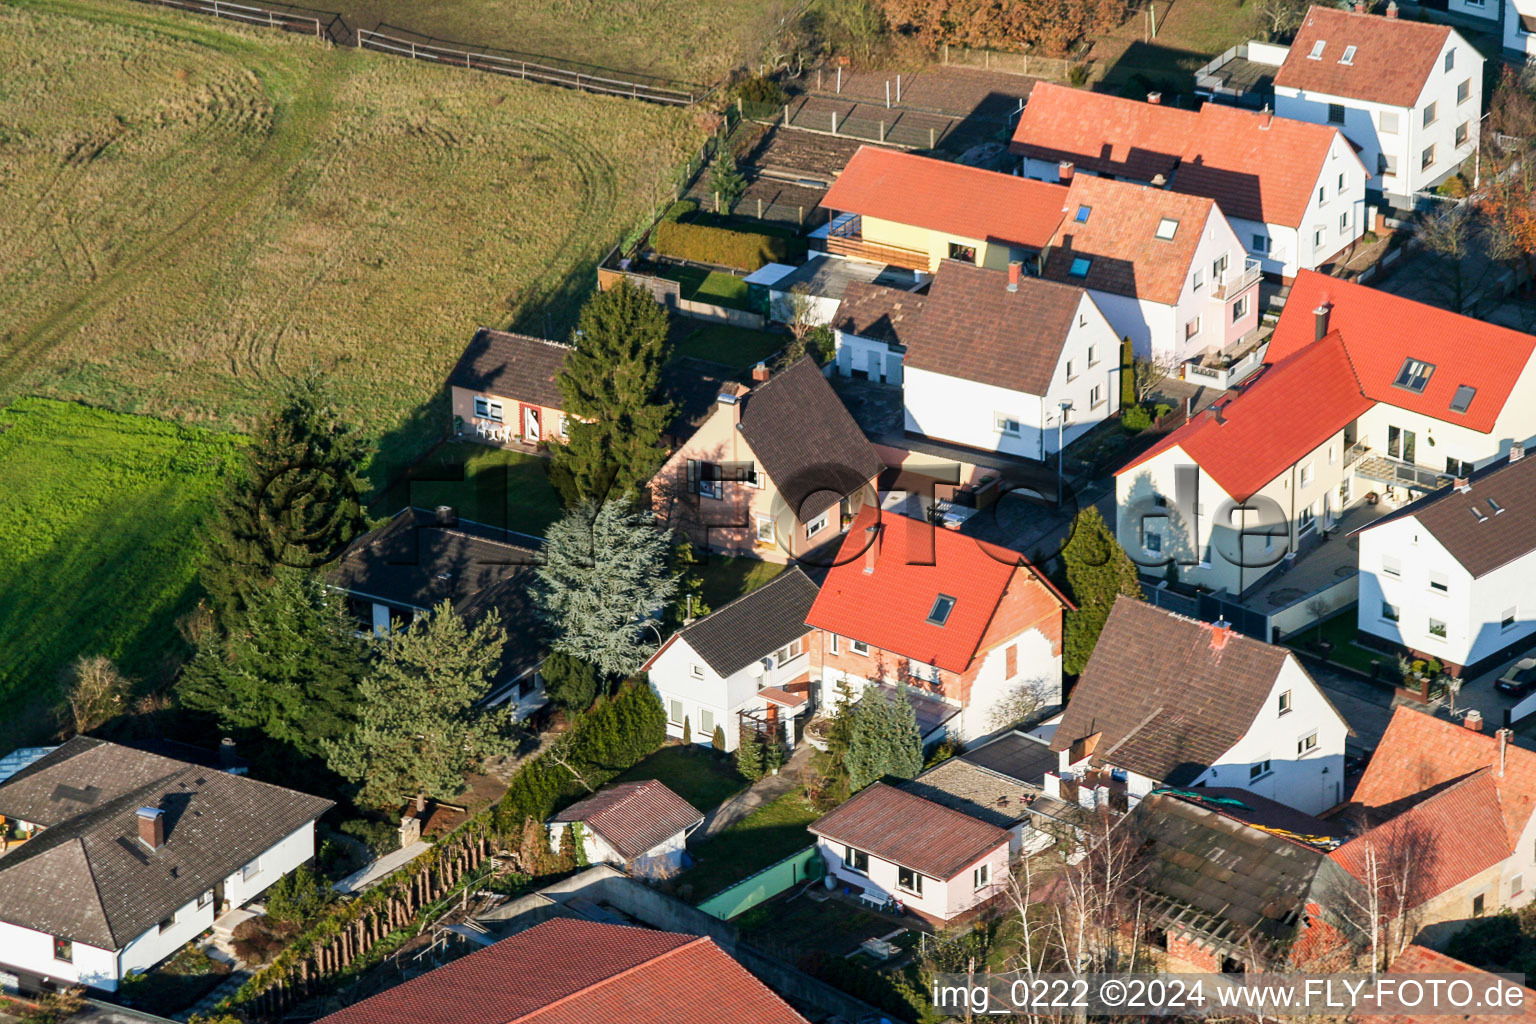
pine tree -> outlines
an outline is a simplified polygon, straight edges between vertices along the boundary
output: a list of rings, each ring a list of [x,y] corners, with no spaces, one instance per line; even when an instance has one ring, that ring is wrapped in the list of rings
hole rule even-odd
[[[253,730],[305,757],[321,757],[325,743],[342,739],[354,729],[359,705],[359,685],[367,653],[339,596],[302,570],[279,566],[269,587],[251,593],[238,632],[229,635],[214,629],[206,633],[177,685],[178,700],[187,708],[212,714],[223,730]]]
[[[764,755],[761,742],[754,729],[742,733],[736,753],[736,767],[739,774],[750,781],[756,781],[763,776]]]
[[[915,713],[906,697],[906,686],[898,684],[898,696],[894,699],[880,689],[868,689],[855,708],[845,763],[851,790],[856,791],[886,776],[908,779],[914,778],[922,766],[921,738],[916,725]]]
[[[891,727],[892,731],[889,761],[889,774],[905,779],[913,779],[923,769],[923,748],[921,731],[917,720],[915,707],[909,699],[906,683],[898,684],[897,697],[891,711]]]
[[[276,405],[256,429],[243,468],[226,479],[209,522],[205,557],[199,573],[216,622],[227,632],[247,609],[253,593],[273,582],[279,566],[312,569],[324,563],[367,527],[363,503],[364,485],[357,472],[367,455],[367,445],[357,430],[342,420],[325,379],[311,374],[291,381]]]
[[[585,661],[556,650],[545,661],[540,671],[548,697],[558,706],[569,712],[580,712],[588,709],[604,689],[603,682],[597,670]]]
[[[783,744],[776,735],[767,738],[763,750],[763,775],[772,775],[781,769],[785,761]]]
[[[740,196],[745,192],[747,184],[738,167],[736,160],[727,147],[722,146],[712,165],[709,186],[712,192],[717,194],[721,212],[728,212]]]
[[[342,777],[362,784],[356,800],[366,806],[391,807],[415,793],[441,799],[461,793],[465,773],[479,769],[486,757],[511,748],[512,708],[478,709],[473,704],[486,693],[507,637],[494,610],[471,629],[446,600],[407,629],[377,641],[374,663],[360,687],[360,725],[354,734],[326,745],[329,764]]]
[[[678,581],[678,592],[676,598],[668,607],[665,618],[667,630],[674,631],[682,627],[686,621],[700,618],[709,614],[711,610],[703,595],[704,583],[699,567],[702,563],[688,536],[679,530],[674,536],[671,553],[671,568]]]
[[[1078,610],[1066,612],[1062,670],[1073,675],[1080,674],[1087,663],[1110,611],[1119,595],[1139,600],[1142,596],[1137,568],[1109,530],[1097,508],[1090,505],[1081,510],[1074,519],[1071,534],[1062,552],[1069,593]]]
[[[667,357],[668,315],[651,294],[624,281],[593,295],[582,309],[573,341],[574,347],[557,379],[569,425],[569,440],[550,443],[552,478],[566,483],[568,505],[587,500],[601,501],[640,491],[663,459],[661,436],[674,411],[660,392],[660,374]]]
[[[712,746],[717,756],[724,755],[726,744],[725,736],[722,725],[716,725],[712,738]]]
[[[667,573],[668,539],[649,515],[633,509],[617,500],[599,505],[586,501],[550,527],[533,593],[538,611],[550,632],[552,649],[586,661],[599,671],[615,677],[635,672],[652,650],[642,639],[642,631],[659,622],[657,615],[676,591],[678,582]]]

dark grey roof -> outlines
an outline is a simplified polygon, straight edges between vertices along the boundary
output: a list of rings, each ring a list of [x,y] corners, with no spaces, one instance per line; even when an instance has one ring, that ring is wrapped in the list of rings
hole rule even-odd
[[[675,438],[685,439],[693,433],[716,407],[718,396],[730,381],[715,372],[721,365],[690,357],[671,360],[662,369],[660,375],[660,387],[664,397],[674,405],[674,415],[665,432]]]
[[[1011,731],[975,748],[957,754],[958,758],[1009,779],[1037,787],[1043,786],[1045,772],[1056,770],[1059,760],[1058,754],[1045,742],[1018,731]]]
[[[909,792],[999,827],[1008,828],[1024,818],[1035,789],[986,770],[957,756],[948,758],[900,787]]]
[[[1475,579],[1486,574],[1536,549],[1536,526],[1531,522],[1536,513],[1536,457],[1528,457],[1513,462],[1503,461],[1472,475],[1467,492],[1449,486],[1410,504],[1364,527],[1361,532],[1410,516],[1415,517]]]
[[[1213,626],[1122,596],[1115,603],[1054,735],[1051,749],[1059,751],[1098,735],[1091,751],[1094,764],[1126,769],[1171,786],[1191,783],[1247,732],[1263,706],[1290,652],[1231,631],[1219,634]]]
[[[515,678],[538,665],[542,650],[537,631],[527,628],[533,617],[528,588],[534,580],[541,539],[466,520],[442,526],[434,512],[410,507],[396,514],[389,522],[354,541],[338,560],[326,581],[353,596],[403,608],[428,610],[445,599],[472,625],[489,609],[497,609],[508,634],[498,679]]]
[[[883,463],[813,359],[806,356],[741,398],[740,430],[764,470],[799,521],[808,521],[879,476]]]
[[[1152,794],[1137,805],[1134,816],[1146,859],[1136,884],[1147,895],[1153,925],[1188,934],[1246,961],[1252,952],[1271,960],[1281,956],[1298,934],[1310,902],[1320,907],[1325,918],[1352,940],[1359,940],[1358,928],[1351,924],[1352,898],[1364,901],[1360,884],[1317,847],[1296,842],[1166,794]]]
[[[449,385],[556,409],[562,408],[562,397],[555,379],[563,367],[570,348],[564,344],[515,333],[480,328],[448,377]]]
[[[727,677],[811,631],[804,621],[819,589],[796,565],[758,588],[711,613],[678,634],[719,676]]]
[[[1193,789],[1161,788],[1153,792],[1170,795],[1255,827],[1293,838],[1325,850],[1331,850],[1354,833],[1342,819],[1324,820],[1246,790],[1230,787],[1201,787]]]
[[[913,707],[919,729],[920,736],[926,741],[935,732],[960,713],[961,707],[910,687],[907,690],[907,700]],[[889,700],[896,700],[900,692],[900,686],[888,684],[876,684]]]
[[[110,950],[118,949],[327,810],[331,801],[185,762],[79,736],[0,786],[0,814],[46,825],[31,841],[0,859],[0,920]],[[164,812],[166,839],[161,849],[152,852],[138,840],[137,808],[154,806]]]

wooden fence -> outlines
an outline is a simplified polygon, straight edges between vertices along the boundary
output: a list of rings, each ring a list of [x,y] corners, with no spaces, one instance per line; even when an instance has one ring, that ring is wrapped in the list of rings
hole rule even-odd
[[[229,3],[224,0],[139,0],[146,3],[215,16],[244,23],[306,34],[336,42],[348,42],[352,33],[339,13],[298,8],[282,11],[244,4]]]
[[[547,62],[550,58],[534,58],[508,51],[499,51],[488,48],[471,49],[465,44],[413,40],[402,34],[392,34],[371,30],[358,30],[356,37],[359,46],[410,58],[469,68],[584,91],[677,106],[691,106],[708,91],[702,87],[684,86],[678,83],[660,84],[665,80],[639,81],[637,76],[621,78],[618,72],[558,66]]]
[[[972,49],[944,44],[942,48],[942,63],[951,66],[969,67],[1061,81],[1068,80],[1072,67],[1085,63],[1084,59],[1047,57],[1022,53],[984,49]]]

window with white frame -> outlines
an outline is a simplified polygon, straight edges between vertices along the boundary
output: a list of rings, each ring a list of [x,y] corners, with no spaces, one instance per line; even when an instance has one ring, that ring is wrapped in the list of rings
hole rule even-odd
[[[1425,128],[1431,125],[1437,120],[1437,103],[1431,102],[1423,109],[1423,118],[1422,123]]]
[[[669,701],[669,723],[676,725],[681,725],[684,717],[683,705],[681,700],[673,699]]]
[[[1393,622],[1399,622],[1401,613],[1400,607],[1387,601],[1381,601],[1380,616],[1384,621]]]
[[[1519,896],[1523,893],[1523,874],[1515,874],[1510,881],[1510,898],[1513,899]]]
[[[1313,244],[1314,250],[1320,250],[1323,248],[1325,239],[1325,228],[1318,226],[1314,228]]]
[[[763,544],[773,544],[776,536],[774,519],[771,514],[754,514],[754,533],[756,542]]]
[[[1351,65],[1358,48],[1354,45],[1347,45],[1339,61],[1340,64]]]
[[[1161,219],[1155,233],[1156,237],[1161,240],[1171,240],[1175,237],[1179,224],[1178,220],[1166,217]]]
[[[1346,209],[1340,216],[1339,223],[1339,228],[1340,232],[1347,232],[1349,225],[1349,213]]]
[[[1271,761],[1267,756],[1250,765],[1250,782],[1260,779],[1270,774],[1272,770]]]
[[[984,863],[973,869],[972,878],[973,890],[978,890],[988,885],[990,880],[990,866]]]
[[[1199,334],[1201,326],[1201,320],[1198,315],[1186,322],[1185,329],[1185,334],[1186,340],[1192,339]]]
[[[865,642],[857,640],[850,640],[850,647],[853,653],[865,656],[869,656],[870,650],[869,645]]]
[[[1397,172],[1397,162],[1395,156],[1383,153],[1378,155],[1378,174],[1390,176],[1395,176]]]
[[[1446,52],[1444,62],[1444,71],[1448,72],[1454,69],[1454,64],[1455,52],[1454,48]]]
[[[1095,385],[1090,389],[1089,398],[1091,408],[1095,408],[1103,404],[1103,385]]]
[[[801,639],[797,639],[774,652],[775,667],[781,667],[801,655],[803,648]]]
[[[994,426],[997,431],[1005,435],[1016,436],[1021,433],[1021,425],[1019,421],[1001,413],[995,413],[994,418]]]
[[[477,418],[492,420],[498,422],[503,421],[503,404],[499,401],[494,400],[481,396],[475,396],[474,401],[474,413]]]
[[[1143,548],[1150,553],[1160,553],[1162,549],[1162,538],[1160,532],[1144,526],[1143,531]]]
[[[806,538],[814,537],[825,529],[828,524],[828,514],[824,513],[812,522],[806,524],[805,531]]]
[[[898,871],[898,888],[914,895],[921,896],[923,891],[923,875],[907,867],[899,866]]]
[[[1462,81],[1458,86],[1457,91],[1457,99],[1456,101],[1458,105],[1467,101],[1470,97],[1470,79]]]
[[[1432,145],[1423,150],[1421,157],[1421,170],[1427,170],[1435,163],[1435,147]]]
[[[1315,730],[1300,737],[1297,742],[1297,756],[1302,757],[1307,756],[1317,750],[1319,745],[1318,732]]]
[[[1456,127],[1454,139],[1454,145],[1458,147],[1464,146],[1469,141],[1469,122],[1463,122]]]
[[[844,864],[846,868],[860,874],[867,874],[869,869],[869,857],[868,853],[850,846],[845,846],[844,855]]]
[[[1504,610],[1501,619],[1501,629],[1506,630],[1512,628],[1515,624],[1517,620],[1517,610],[1514,606]]]
[[[704,679],[704,671],[702,665],[698,663],[690,663],[690,674],[693,679]]]
[[[1445,621],[1431,617],[1428,620],[1428,631],[1430,635],[1442,639],[1447,638],[1447,625]]]
[[[1321,59],[1326,44],[1326,40],[1316,40],[1311,51],[1308,55],[1308,59],[1318,60]]]
[[[1298,534],[1303,534],[1312,530],[1316,524],[1316,516],[1311,504],[1302,508],[1299,513],[1298,520]]]
[[[1309,462],[1300,469],[1300,486],[1304,488],[1310,486],[1314,478],[1314,468],[1313,463]]]
[[[1384,134],[1397,134],[1399,130],[1399,114],[1393,111],[1382,111],[1379,116],[1378,125],[1379,131]]]
[[[713,737],[715,730],[715,723],[713,711],[701,707],[700,710],[701,737],[708,739]]]
[[[1401,563],[1397,557],[1384,555],[1382,559],[1381,570],[1384,575],[1395,577],[1401,577],[1402,571]]]
[[[1237,323],[1247,316],[1249,308],[1250,296],[1245,294],[1237,299],[1232,306],[1232,322]]]
[[[178,913],[174,912],[171,915],[158,922],[157,931],[162,933],[174,927],[177,922]]]
[[[827,652],[835,655],[839,653],[840,645],[840,638],[838,634],[832,633],[827,633]]]
[[[1200,290],[1203,285],[1203,271],[1200,269],[1194,269],[1192,277],[1192,289],[1196,291]]]
[[[258,875],[261,870],[261,866],[260,857],[243,866],[241,870],[242,881],[248,881]]]
[[[1278,712],[1278,716],[1283,716],[1291,712],[1292,708],[1292,691],[1287,690],[1280,693],[1277,700]]]
[[[211,905],[213,901],[214,894],[212,890],[208,890],[199,895],[197,902],[198,910],[205,909]]]
[[[1075,378],[1074,364],[1071,359],[1065,361],[1064,373],[1066,379],[1070,381]]]
[[[1095,366],[1098,361],[1096,357],[1096,346],[1090,345],[1087,349],[1087,365],[1091,367]]]
[[[1442,573],[1433,571],[1428,574],[1429,586],[1431,590],[1442,593],[1448,593],[1448,588],[1449,581],[1447,576]]]
[[[1317,192],[1317,197],[1318,205],[1321,206],[1326,205],[1326,185],[1319,185]]]
[[[1254,253],[1262,255],[1268,255],[1271,251],[1271,240],[1267,235],[1253,234],[1250,249]]]

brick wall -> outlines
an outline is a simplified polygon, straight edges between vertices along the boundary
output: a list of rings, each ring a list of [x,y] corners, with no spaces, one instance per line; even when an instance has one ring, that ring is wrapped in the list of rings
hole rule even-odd
[[[1198,944],[1186,936],[1170,932],[1168,936],[1168,970],[1174,973],[1185,972],[1220,973],[1224,958],[1221,954]]]

